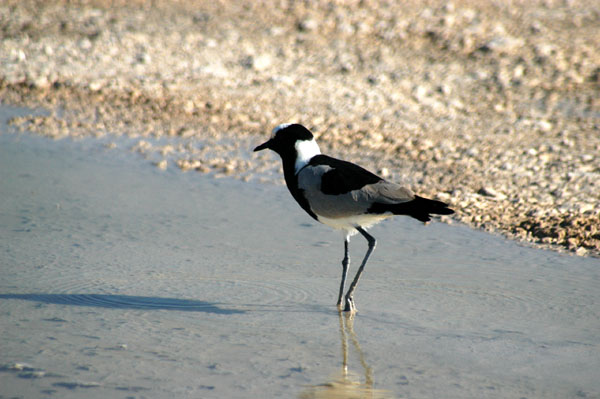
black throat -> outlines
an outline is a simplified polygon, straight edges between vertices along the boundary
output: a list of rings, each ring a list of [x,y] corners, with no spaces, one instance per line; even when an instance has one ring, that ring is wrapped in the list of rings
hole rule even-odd
[[[310,216],[316,220],[318,220],[316,214],[312,211],[308,202],[303,193],[303,190],[299,189],[298,184],[298,178],[295,172],[295,165],[297,157],[297,153],[295,149],[285,154],[279,154],[282,159],[284,177],[287,187],[294,198],[298,203]]]

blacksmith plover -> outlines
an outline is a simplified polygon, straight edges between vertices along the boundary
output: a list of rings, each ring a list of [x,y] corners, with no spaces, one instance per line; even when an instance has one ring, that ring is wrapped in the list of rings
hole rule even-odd
[[[353,297],[359,279],[376,244],[375,238],[368,233],[365,229],[393,215],[407,215],[423,222],[429,221],[432,214],[445,215],[455,213],[445,203],[417,196],[410,189],[388,181],[355,164],[321,154],[319,147],[310,131],[300,124],[281,124],[273,129],[270,140],[256,147],[254,151],[270,149],[279,154],[282,160],[284,177],[288,188],[293,197],[306,212],[317,221],[344,232],[344,245],[345,253],[342,263],[343,269],[337,304],[338,309],[355,313],[356,309]],[[350,236],[358,232],[368,240],[368,250],[344,298],[344,290],[349,264],[348,244]]]

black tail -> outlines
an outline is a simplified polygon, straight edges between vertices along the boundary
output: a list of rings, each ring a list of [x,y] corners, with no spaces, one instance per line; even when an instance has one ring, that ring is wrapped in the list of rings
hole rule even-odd
[[[414,199],[407,202],[396,204],[389,204],[375,203],[369,210],[369,212],[376,213],[382,213],[391,212],[396,215],[408,215],[422,222],[426,222],[431,220],[430,216],[433,214],[442,215],[447,215],[455,213],[452,209],[448,208],[448,204],[440,201],[428,199],[415,195]]]

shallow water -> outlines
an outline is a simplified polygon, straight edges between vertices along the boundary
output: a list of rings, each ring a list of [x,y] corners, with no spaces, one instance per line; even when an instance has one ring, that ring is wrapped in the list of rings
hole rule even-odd
[[[341,271],[342,236],[312,221],[293,201],[283,186],[250,184],[171,169],[162,171],[119,150],[109,150],[93,139],[57,142],[25,134],[12,134],[4,123],[0,142],[0,397],[118,398],[141,397],[239,398],[258,397],[434,397],[457,398],[508,397],[545,398],[592,397],[600,396],[600,265],[597,259],[582,258],[520,246],[505,239],[460,226],[435,223],[426,226],[406,218],[397,218],[370,229],[379,242],[355,296],[359,313],[353,321],[340,319],[334,305]],[[352,274],[367,247],[363,239],[354,236],[351,242]],[[25,110],[3,107],[2,119]]]

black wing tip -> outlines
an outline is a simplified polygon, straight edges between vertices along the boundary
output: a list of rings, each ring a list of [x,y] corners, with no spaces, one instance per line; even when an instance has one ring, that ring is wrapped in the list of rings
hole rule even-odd
[[[434,210],[430,211],[431,214],[440,215],[450,215],[455,213],[456,212],[452,209],[447,207],[447,204],[444,204],[444,207],[437,208]]]
[[[415,195],[415,199],[412,201],[416,201],[420,205],[428,209],[428,213],[433,214],[446,215],[453,214],[456,212],[452,209],[451,209],[447,203],[441,201],[429,199]]]
[[[422,222],[429,222],[432,215],[450,215],[455,213],[454,209],[449,208],[447,204],[441,201],[428,199],[415,195],[414,199],[410,201],[398,204],[387,204],[377,203],[373,204],[368,212],[379,213],[391,212],[397,215],[406,215],[414,218]]]

